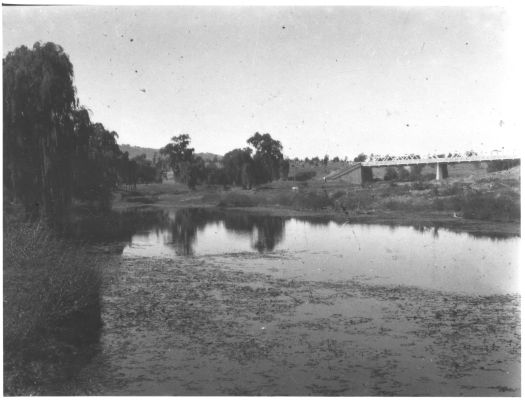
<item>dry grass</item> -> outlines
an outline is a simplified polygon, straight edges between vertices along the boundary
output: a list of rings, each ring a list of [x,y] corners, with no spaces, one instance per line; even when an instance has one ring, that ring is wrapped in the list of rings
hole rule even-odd
[[[4,216],[4,296],[3,300],[4,316],[4,395],[23,395],[38,394],[57,378],[63,378],[72,373],[68,364],[79,352],[82,346],[96,338],[101,325],[100,316],[100,295],[101,277],[96,258],[79,247],[57,238],[42,224],[30,224]]]

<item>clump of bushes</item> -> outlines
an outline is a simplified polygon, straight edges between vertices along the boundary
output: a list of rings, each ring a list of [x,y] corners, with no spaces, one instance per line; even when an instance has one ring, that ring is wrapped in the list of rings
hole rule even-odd
[[[428,189],[435,190],[436,188],[436,186],[431,183],[425,182],[421,180],[419,180],[414,182],[410,185],[410,189],[413,190],[419,190],[417,191],[426,190],[430,190]]]
[[[439,189],[439,195],[445,196],[449,196],[453,195],[457,196],[461,196],[465,193],[469,191],[471,186],[470,185],[465,183],[456,182],[451,185],[448,185]]]
[[[315,177],[316,176],[316,172],[314,171],[303,171],[295,174],[295,180],[298,181],[306,181],[311,179]]]
[[[348,191],[338,190],[334,192],[330,195],[333,199],[335,199],[340,198],[348,193]]]
[[[520,165],[520,160],[494,160],[496,161],[492,161],[488,162],[487,167],[487,172],[493,172],[498,171],[507,170],[515,166],[516,166]]]
[[[408,181],[410,178],[410,173],[408,169],[402,166],[401,166],[399,167],[398,168],[398,180],[401,181]]]
[[[384,180],[387,181],[397,180],[398,178],[398,173],[396,169],[392,167],[388,167],[384,175]]]
[[[304,209],[310,209],[317,210],[332,206],[332,202],[326,193],[322,192],[320,193],[312,191],[309,192],[299,193],[294,197],[293,202],[293,206],[297,208]]]
[[[380,196],[382,197],[386,197],[404,195],[408,194],[410,192],[410,188],[408,184],[399,185],[395,183],[390,183],[390,185],[385,187],[381,189]]]
[[[432,204],[434,209],[440,211],[452,211],[461,212],[463,217],[467,219],[474,219],[496,221],[505,221],[507,222],[520,220],[520,201],[519,194],[490,192],[475,191],[468,189],[463,189],[459,190],[459,187],[455,187],[452,191],[446,191],[447,194],[451,193],[455,194],[435,198]]]
[[[514,221],[520,219],[520,202],[519,195],[515,194],[503,194],[474,191],[475,192],[469,192],[464,195],[459,197],[458,203],[464,217],[468,219],[475,219],[501,221]]]
[[[417,181],[421,182],[423,179],[422,171],[423,169],[423,165],[414,165],[410,167],[409,176],[409,180],[412,181]]]
[[[291,206],[297,194],[289,192],[282,192],[278,194],[277,194],[273,200],[273,201],[276,205],[285,206]]]
[[[45,386],[67,378],[72,374],[70,362],[82,354],[86,344],[97,341],[101,325],[100,302],[101,273],[94,256],[81,248],[58,238],[42,224],[25,223],[6,217],[4,223],[4,297],[3,301],[4,323],[4,394],[9,395],[23,395],[44,393]]]
[[[282,192],[272,196],[271,195],[265,196],[253,193],[249,194],[245,194],[233,192],[227,193],[222,196],[218,204],[219,207],[251,207],[263,205],[276,205],[302,209],[309,209],[316,210],[328,207],[333,205],[332,199],[325,192],[307,191],[302,191],[298,192]]]
[[[375,199],[374,195],[367,191],[356,191],[354,192],[350,192],[346,195],[337,199],[337,203],[343,207],[348,210],[364,209],[368,209],[373,203]]]
[[[393,167],[388,167],[385,172],[384,177],[383,176],[384,181],[417,181],[428,180],[428,177],[422,174],[423,165],[413,165],[408,168],[400,165],[397,169]],[[429,176],[432,180],[433,175]]]

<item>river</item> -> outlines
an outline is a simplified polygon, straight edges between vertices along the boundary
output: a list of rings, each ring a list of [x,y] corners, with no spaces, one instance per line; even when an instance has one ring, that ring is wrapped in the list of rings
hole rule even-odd
[[[74,388],[78,394],[113,395],[411,395],[416,396],[459,395],[520,395],[520,307],[518,261],[519,237],[478,237],[441,228],[343,224],[320,218],[285,218],[234,211],[195,208],[172,211],[137,212],[133,217],[136,222],[121,239],[104,241],[113,252],[105,273],[102,313],[104,324],[95,356],[82,371]]]

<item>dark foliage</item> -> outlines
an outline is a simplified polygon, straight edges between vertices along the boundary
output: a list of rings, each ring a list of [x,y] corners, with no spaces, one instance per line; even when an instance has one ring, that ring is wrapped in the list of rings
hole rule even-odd
[[[498,171],[507,170],[513,167],[520,165],[520,160],[509,160],[505,161],[503,160],[501,161],[492,161],[488,162],[487,167],[487,172],[493,172]]]
[[[316,176],[316,172],[314,171],[301,171],[303,172],[296,173],[295,178],[296,181],[306,181],[311,179]]]
[[[367,155],[363,153],[361,153],[356,157],[354,158],[354,162],[365,162],[367,158]]]
[[[50,223],[62,225],[67,222],[73,198],[97,203],[100,208],[109,209],[111,193],[119,183],[136,184],[138,173],[143,174],[136,161],[129,161],[127,154],[122,154],[116,141],[117,133],[107,130],[102,124],[91,122],[88,110],[80,106],[73,85],[73,67],[68,56],[61,47],[53,43],[35,43],[32,49],[22,46],[7,54],[3,61],[4,100],[3,104],[4,122],[4,188],[10,201],[20,202],[24,206],[27,216],[32,218],[43,217]]]
[[[384,180],[386,181],[397,180],[399,176],[398,177],[398,172],[395,168],[391,167],[388,167],[384,175]]]
[[[515,194],[484,193],[477,191],[473,191],[461,196],[458,203],[464,217],[468,219],[475,219],[501,221],[512,221],[520,219],[520,202],[519,195]]]

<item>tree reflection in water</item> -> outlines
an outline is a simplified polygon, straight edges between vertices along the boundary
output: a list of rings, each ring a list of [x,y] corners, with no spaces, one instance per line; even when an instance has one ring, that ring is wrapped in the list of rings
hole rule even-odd
[[[212,221],[208,215],[208,211],[196,208],[194,209],[181,209],[169,214],[167,225],[172,236],[170,245],[174,248],[177,255],[189,256],[194,254],[193,246],[196,240],[198,230],[203,228]]]
[[[170,243],[178,255],[194,255],[193,246],[197,238],[197,234],[199,230],[203,230],[208,224],[217,223],[222,223],[227,231],[242,235],[251,237],[251,247],[261,253],[267,251],[273,251],[276,246],[282,241],[286,219],[281,217],[277,217],[254,215],[229,211],[197,208],[183,209],[170,213],[166,225],[172,237]]]
[[[64,233],[68,238],[90,243],[101,243],[112,244],[112,251],[122,251],[126,245],[130,243],[134,234],[147,232],[156,233],[157,237],[163,237],[163,243],[173,248],[177,255],[190,256],[194,254],[194,248],[199,232],[204,230],[206,226],[216,224],[221,225],[229,232],[237,234],[249,240],[251,248],[261,253],[273,251],[284,239],[285,224],[292,218],[268,216],[243,211],[203,208],[187,208],[174,211],[169,211],[153,208],[137,209],[120,212],[113,211],[107,214],[101,215],[86,212],[78,214],[74,220],[67,226]],[[300,222],[307,222],[309,226],[326,226],[330,224],[342,225],[342,223],[336,223],[325,217],[294,217],[293,219]],[[441,227],[436,224],[425,225],[413,223],[412,228],[421,233],[431,233],[434,238],[439,238]],[[474,237],[488,237],[493,240],[506,239],[508,235],[477,233],[468,233]],[[393,223],[388,226],[393,233],[400,227]],[[454,227],[447,230],[454,231]]]

